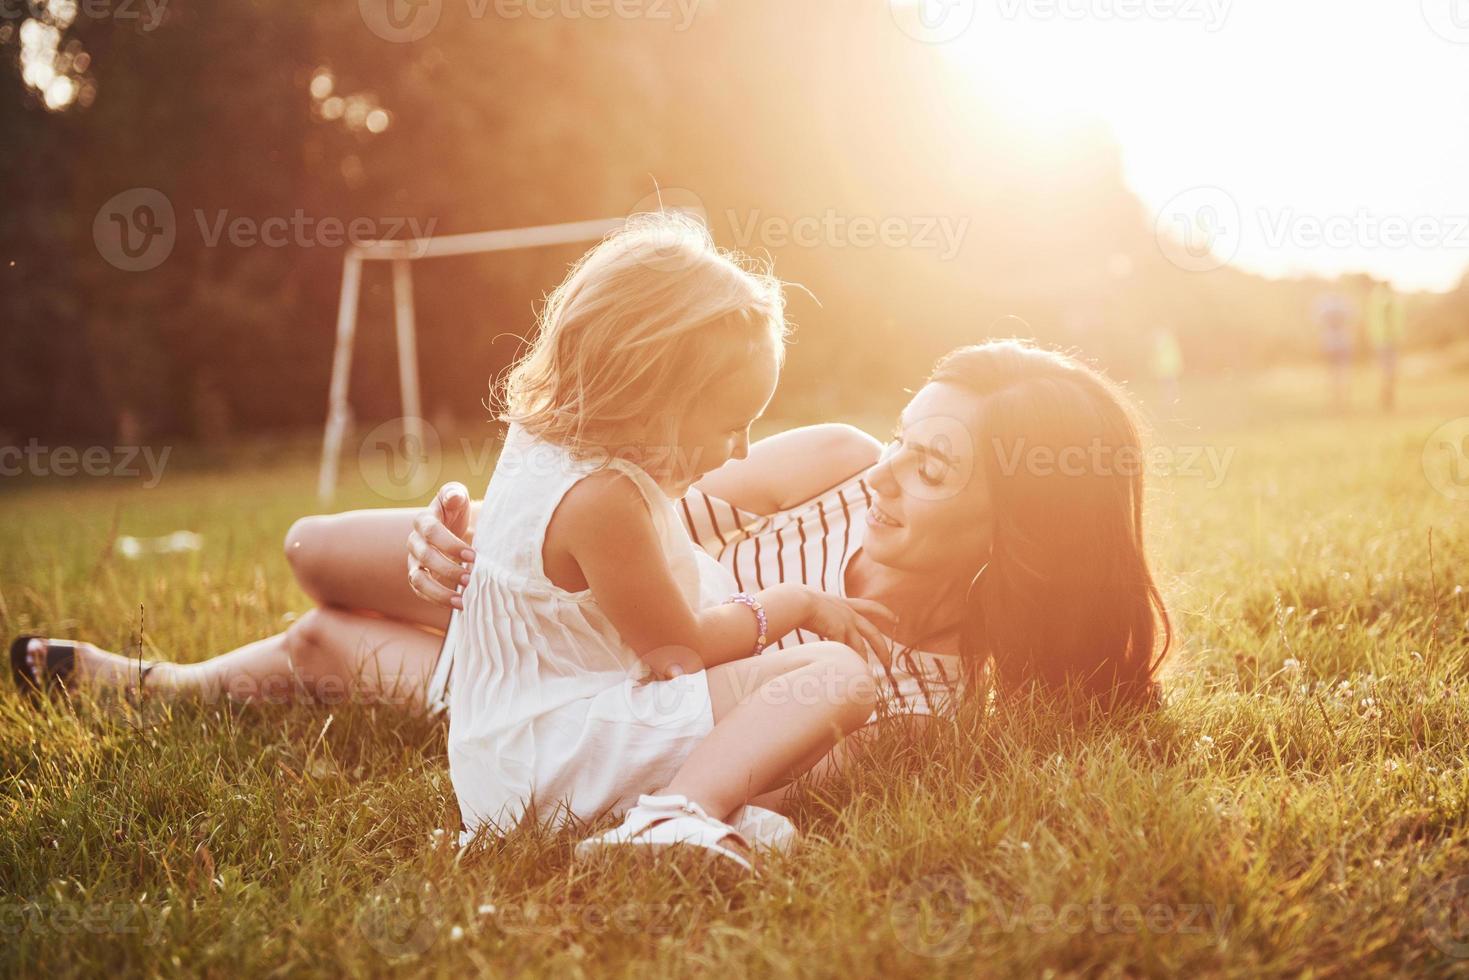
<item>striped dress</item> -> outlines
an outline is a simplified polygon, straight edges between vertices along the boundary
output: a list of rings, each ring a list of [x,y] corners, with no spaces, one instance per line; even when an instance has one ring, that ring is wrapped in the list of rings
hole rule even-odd
[[[732,579],[733,591],[755,592],[778,583],[795,582],[845,597],[847,565],[866,539],[865,513],[871,501],[871,492],[860,473],[804,502],[773,514],[760,515],[744,511],[695,487],[675,507],[694,543],[713,560],[702,570]],[[930,715],[957,693],[960,675],[958,657],[900,648],[889,671],[876,670],[887,703],[880,711]],[[447,708],[445,694],[452,665],[441,653],[427,691],[429,707],[436,712]],[[798,629],[772,640],[767,649],[778,650],[821,639],[810,631]]]
[[[753,592],[780,583],[800,583],[845,598],[847,565],[862,547],[866,531],[865,515],[873,496],[860,473],[804,502],[767,516],[749,513],[694,487],[677,506],[692,540],[732,575],[737,590]],[[889,705],[884,710],[929,715],[957,693],[960,678],[958,657],[899,648],[889,671],[876,670]],[[822,639],[809,631],[798,629],[771,641],[769,649],[782,649]]]

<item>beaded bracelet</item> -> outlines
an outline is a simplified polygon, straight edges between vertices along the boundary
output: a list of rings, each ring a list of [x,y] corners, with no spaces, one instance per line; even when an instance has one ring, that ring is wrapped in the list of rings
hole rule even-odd
[[[759,655],[766,646],[768,639],[768,621],[763,605],[750,594],[743,592],[732,594],[723,604],[737,603],[744,605],[751,609],[756,617],[758,635],[751,655]]]

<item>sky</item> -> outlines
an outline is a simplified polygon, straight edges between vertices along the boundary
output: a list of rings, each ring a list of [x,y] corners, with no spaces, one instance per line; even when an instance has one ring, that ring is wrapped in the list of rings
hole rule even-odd
[[[967,29],[938,46],[974,84],[995,93],[1023,125],[1064,131],[1091,116],[1110,126],[1121,146],[1127,182],[1164,227],[1190,227],[1211,245],[1213,257],[1270,277],[1367,271],[1404,289],[1445,290],[1454,287],[1469,266],[1469,0],[976,0]],[[962,16],[967,0],[923,0],[940,6]]]

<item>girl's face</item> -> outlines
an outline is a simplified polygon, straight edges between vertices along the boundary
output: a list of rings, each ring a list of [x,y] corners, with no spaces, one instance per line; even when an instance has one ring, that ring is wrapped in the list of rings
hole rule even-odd
[[[977,443],[982,400],[962,388],[944,383],[931,383],[923,387],[904,409],[893,438],[865,477],[875,496],[866,516],[867,528],[864,553],[879,564],[925,575],[972,577],[988,558],[993,527],[989,495]]]
[[[732,459],[742,459],[748,456],[750,427],[764,412],[775,391],[779,372],[775,341],[767,340],[759,345],[748,359],[731,371],[718,376],[695,400],[679,421],[677,446],[655,449],[654,458],[646,468],[670,498],[681,499],[698,479]]]

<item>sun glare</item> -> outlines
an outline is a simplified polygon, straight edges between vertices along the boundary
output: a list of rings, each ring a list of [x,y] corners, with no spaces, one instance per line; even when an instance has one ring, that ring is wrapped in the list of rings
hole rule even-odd
[[[963,76],[1021,130],[1050,140],[1063,140],[1100,120],[1121,146],[1126,179],[1145,205],[1156,212],[1194,188],[1221,188],[1238,213],[1225,244],[1235,265],[1272,276],[1366,271],[1407,288],[1450,289],[1469,261],[1469,202],[1469,71],[1469,45],[1448,39],[1416,3],[1382,4],[1344,19],[1328,0],[1266,5],[1197,0],[1130,5],[1103,0],[1008,0],[980,11],[965,35],[941,47]]]

